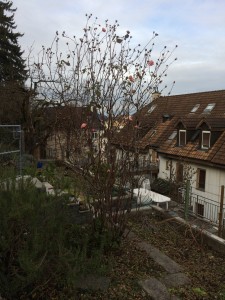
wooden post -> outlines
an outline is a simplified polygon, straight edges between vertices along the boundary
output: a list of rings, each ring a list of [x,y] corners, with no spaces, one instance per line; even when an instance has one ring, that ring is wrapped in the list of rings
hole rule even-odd
[[[224,196],[224,185],[222,185],[221,188],[220,204],[219,217],[219,221],[218,236],[221,237],[222,237],[223,227],[223,212]]]

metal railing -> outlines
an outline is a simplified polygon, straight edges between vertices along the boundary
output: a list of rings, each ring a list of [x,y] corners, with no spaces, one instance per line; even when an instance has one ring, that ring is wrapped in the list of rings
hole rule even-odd
[[[196,215],[196,216],[207,220],[215,224],[218,224],[219,222],[220,203],[216,201],[200,195],[199,195],[192,192],[190,193],[189,202],[189,213]],[[179,188],[178,191],[179,198],[179,202],[184,203],[185,201],[185,195],[186,191],[185,188]],[[225,218],[225,205],[224,205],[222,214]]]
[[[21,126],[19,125],[0,125],[0,161],[1,165],[0,167],[2,175],[6,169],[6,171],[11,168],[17,170],[17,171],[21,176],[22,170],[22,133]]]
[[[139,171],[147,171],[158,170],[159,166],[159,163],[157,162],[152,162],[149,160],[129,160],[125,163],[129,166],[130,171],[134,172]],[[122,160],[117,162],[120,163],[121,163],[121,165],[125,162]]]

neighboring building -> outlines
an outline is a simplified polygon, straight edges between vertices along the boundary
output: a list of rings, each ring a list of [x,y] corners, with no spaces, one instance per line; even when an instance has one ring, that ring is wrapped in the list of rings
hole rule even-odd
[[[225,184],[225,90],[221,91],[216,91],[170,96],[160,96],[154,100],[133,116],[133,121],[128,124],[119,134],[114,143],[117,149],[118,157],[122,157],[122,152],[125,150],[134,155],[138,152],[139,161],[143,161],[143,157],[151,162],[159,160],[159,167],[157,171],[159,178],[168,179],[180,183],[181,190],[188,178],[191,184],[192,192],[192,206],[193,212],[216,223],[218,218],[221,194],[221,186]],[[152,175],[152,170],[146,170],[146,177]]]
[[[73,162],[78,162],[82,163],[82,160],[87,160],[87,152],[91,150],[97,153],[99,151],[99,147],[104,147],[98,143],[99,138],[102,133],[103,126],[101,119],[95,109],[94,111],[87,107],[63,106],[61,107],[49,107],[46,111],[46,119],[49,125],[51,133],[46,140],[42,157],[43,158],[61,160],[69,160]]]

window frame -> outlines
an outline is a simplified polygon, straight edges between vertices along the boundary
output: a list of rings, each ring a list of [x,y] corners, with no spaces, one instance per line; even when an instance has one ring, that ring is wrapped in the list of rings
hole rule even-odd
[[[149,109],[147,112],[149,114],[151,114],[155,109],[157,105],[158,104],[153,104]]]
[[[197,171],[197,175],[196,188],[202,191],[205,191],[206,181],[206,169],[198,168]],[[201,177],[203,176],[204,178],[204,184]],[[199,181],[201,180],[202,182]],[[203,174],[202,172],[203,172],[204,172]],[[201,176],[201,172],[202,174]]]
[[[92,137],[95,141],[98,137],[98,130],[97,132],[96,130],[92,132]]]
[[[214,108],[216,104],[217,103],[211,103],[207,104],[207,105],[204,110],[203,113],[210,113]]]
[[[177,135],[177,130],[174,130],[168,138],[168,140],[173,140]]]
[[[210,149],[211,134],[211,131],[205,130],[202,131],[201,140],[201,149],[207,149],[205,150]],[[204,145],[203,142],[204,140],[203,135],[205,134],[209,134],[208,141],[208,146]]]
[[[197,104],[192,108],[191,113],[194,113],[199,109],[200,105],[201,104]]]
[[[181,129],[179,130],[178,141],[178,145],[181,147],[186,145],[186,130],[185,129]],[[184,144],[181,144],[181,133],[184,133],[185,135],[184,140]]]

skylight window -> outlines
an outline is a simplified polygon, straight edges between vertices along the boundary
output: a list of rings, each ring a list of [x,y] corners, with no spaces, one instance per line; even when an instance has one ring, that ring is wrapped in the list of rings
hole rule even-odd
[[[155,104],[153,105],[149,108],[148,113],[154,112],[153,111],[156,107],[158,105]]]
[[[177,130],[176,130],[174,131],[173,131],[171,135],[170,135],[168,139],[171,140],[173,140],[177,135]]]
[[[195,113],[198,109],[200,105],[201,104],[197,104],[192,108],[191,113]]]
[[[153,130],[153,131],[150,136],[151,137],[152,137],[156,134],[156,130]]]
[[[215,103],[210,103],[212,104],[208,104],[206,108],[205,108],[203,112],[206,113],[208,113],[212,111],[215,106]]]

